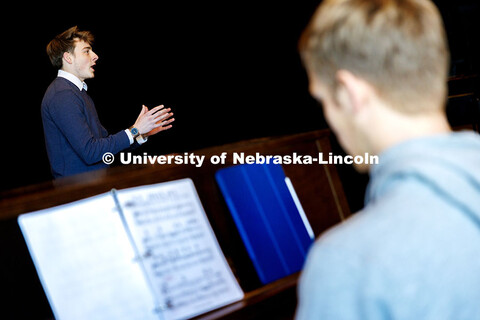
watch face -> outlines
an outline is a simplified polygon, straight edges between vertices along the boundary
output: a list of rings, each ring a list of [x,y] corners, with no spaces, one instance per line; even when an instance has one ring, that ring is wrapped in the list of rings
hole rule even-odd
[[[138,129],[136,128],[132,128],[131,131],[132,134],[134,135],[138,134]]]

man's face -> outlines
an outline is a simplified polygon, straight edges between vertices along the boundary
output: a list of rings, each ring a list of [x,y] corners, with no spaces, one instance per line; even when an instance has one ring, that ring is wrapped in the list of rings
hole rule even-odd
[[[82,81],[94,77],[94,67],[98,58],[98,57],[93,51],[90,45],[84,41],[80,40],[75,42],[76,44],[73,55],[71,55],[72,59],[72,70],[75,75]]]
[[[348,106],[348,99],[344,99],[343,94],[336,94],[326,85],[315,76],[309,76],[310,80],[309,89],[311,94],[322,106],[325,118],[331,129],[335,134],[344,150],[348,153],[354,155],[360,151],[356,142],[355,131],[350,108]]]
[[[354,156],[357,155],[363,155],[371,150],[371,146],[369,143],[363,123],[370,127],[369,121],[365,121],[365,115],[364,111],[360,116],[358,109],[354,108],[352,97],[353,92],[348,90],[346,85],[339,85],[335,91],[323,83],[314,76],[310,76],[310,84],[309,88],[310,92],[315,99],[322,103],[324,113],[326,120],[330,127],[337,137],[340,144],[347,154]],[[360,172],[366,172],[370,169],[368,164],[354,164],[355,169]]]

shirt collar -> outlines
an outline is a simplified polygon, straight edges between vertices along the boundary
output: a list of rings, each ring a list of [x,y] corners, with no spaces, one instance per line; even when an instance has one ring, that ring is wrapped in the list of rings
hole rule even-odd
[[[60,77],[64,78],[68,80],[74,84],[78,87],[80,91],[83,89],[86,91],[87,91],[88,87],[86,83],[83,81],[82,81],[77,77],[71,73],[65,71],[60,69],[58,72],[57,76]]]

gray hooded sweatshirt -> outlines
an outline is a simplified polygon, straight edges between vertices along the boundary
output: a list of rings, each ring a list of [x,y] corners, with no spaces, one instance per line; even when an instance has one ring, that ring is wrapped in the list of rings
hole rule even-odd
[[[364,209],[320,237],[311,248],[299,285],[299,301],[296,319],[480,319],[480,136],[472,132],[463,132],[431,136],[401,143],[379,154],[379,164],[371,168]]]

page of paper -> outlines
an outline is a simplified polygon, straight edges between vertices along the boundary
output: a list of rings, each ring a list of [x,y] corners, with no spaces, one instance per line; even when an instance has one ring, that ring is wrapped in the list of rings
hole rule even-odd
[[[145,279],[144,274],[135,258],[134,250],[128,238],[111,194],[109,193],[65,205],[19,216],[19,223],[43,286],[57,320],[109,319],[124,320],[141,319],[155,320],[162,319],[153,311],[156,307],[154,297]]]
[[[227,263],[215,237],[199,199],[193,183],[189,178],[149,186],[145,186],[118,191],[117,195],[132,236],[142,257],[144,266],[163,311],[165,319],[184,319],[200,314],[241,299],[243,294]]]

